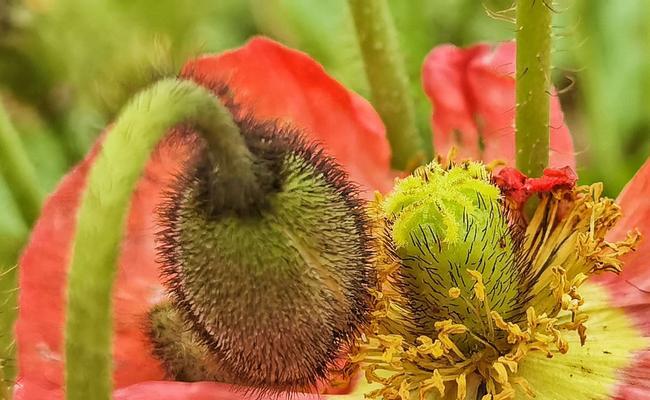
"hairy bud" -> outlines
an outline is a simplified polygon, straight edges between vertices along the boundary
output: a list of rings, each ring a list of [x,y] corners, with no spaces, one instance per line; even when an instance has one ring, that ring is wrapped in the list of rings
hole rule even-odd
[[[371,304],[371,290],[376,284],[366,218],[355,188],[348,181],[343,171],[315,145],[309,144],[294,131],[271,124],[262,124],[246,119],[237,123],[254,159],[254,168],[262,189],[258,199],[247,198],[244,205],[223,205],[223,198],[233,199],[219,183],[222,175],[229,172],[218,168],[209,157],[200,157],[193,171],[179,178],[160,214],[161,231],[158,236],[158,248],[173,307],[150,313],[151,331],[155,352],[174,378],[193,380],[221,379],[262,389],[289,389],[309,387],[325,376],[340,352],[364,323]],[[180,356],[170,335],[191,344],[191,350]],[[189,328],[192,335],[179,335],[179,323]],[[192,363],[213,364],[198,367]]]

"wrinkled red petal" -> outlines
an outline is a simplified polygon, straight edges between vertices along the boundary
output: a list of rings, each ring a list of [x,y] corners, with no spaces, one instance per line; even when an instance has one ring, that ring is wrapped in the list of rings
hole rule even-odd
[[[500,189],[504,196],[520,206],[533,194],[538,193],[550,192],[559,189],[570,189],[574,187],[577,181],[577,176],[570,167],[557,168],[549,168],[545,169],[542,176],[538,178],[529,178],[521,172],[515,168],[509,167],[505,167],[498,172],[494,177],[494,182]]]
[[[434,107],[432,122],[434,130],[434,143],[437,153],[446,154],[453,145],[457,147],[461,158],[479,159],[488,162],[499,159],[506,161],[508,165],[514,166],[515,152],[514,132],[515,88],[514,72],[515,66],[515,42],[507,42],[493,48],[487,44],[480,44],[464,49],[449,45],[440,46],[433,49],[426,58],[423,67],[423,86]],[[555,167],[569,166],[575,169],[575,159],[572,139],[566,126],[558,97],[552,94],[550,104],[551,109],[550,124],[550,166]]]
[[[648,160],[629,183],[617,199],[617,203],[621,206],[623,217],[608,237],[610,241],[622,240],[628,232],[637,228],[643,236],[636,251],[625,256],[625,263],[623,271],[620,275],[605,274],[597,280],[611,292],[614,305],[623,309],[645,336],[650,337],[650,160]],[[618,387],[615,399],[645,399],[650,398],[650,348],[635,355],[634,365],[622,372],[622,381]]]
[[[513,201],[515,203],[521,205],[527,200],[530,195],[530,193],[525,190],[525,184],[528,177],[515,168],[509,167],[505,167],[496,174],[493,179],[495,183],[500,189],[502,194]]]
[[[240,49],[213,56],[203,57],[189,63],[183,69],[182,75],[208,86],[216,86],[226,83],[233,93],[235,102],[239,104],[243,114],[251,114],[260,119],[270,119],[289,123],[302,129],[309,138],[321,142],[328,151],[346,170],[354,181],[360,184],[369,197],[374,190],[387,191],[392,187],[393,177],[389,172],[390,151],[385,134],[385,129],[379,117],[367,101],[346,89],[326,74],[322,67],[305,54],[288,48],[276,42],[263,38],[256,38]]]

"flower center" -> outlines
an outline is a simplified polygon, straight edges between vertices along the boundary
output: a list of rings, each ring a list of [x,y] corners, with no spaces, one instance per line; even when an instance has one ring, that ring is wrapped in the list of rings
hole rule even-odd
[[[612,200],[601,197],[602,187],[560,188],[544,193],[530,222],[526,223],[492,182],[489,172],[481,163],[468,163],[444,168],[434,163],[401,180],[385,200],[378,196],[374,204],[375,234],[382,237],[383,248],[376,262],[382,287],[375,295],[377,300],[372,330],[361,339],[353,361],[361,363],[369,381],[384,385],[369,396],[374,398],[395,399],[427,398],[430,392],[456,399],[513,399],[517,390],[533,397],[535,389],[517,374],[519,364],[530,352],[541,352],[552,358],[569,350],[565,335],[575,331],[584,345],[588,315],[579,310],[584,301],[578,290],[589,276],[600,271],[620,272],[620,256],[632,250],[639,236],[634,232],[622,243],[607,243],[603,237],[621,215]]]

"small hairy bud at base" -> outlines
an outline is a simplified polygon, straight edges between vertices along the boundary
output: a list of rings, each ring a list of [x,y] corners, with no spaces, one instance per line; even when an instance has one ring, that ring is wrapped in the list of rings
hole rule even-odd
[[[209,351],[198,336],[189,328],[176,309],[168,302],[163,302],[152,309],[148,315],[147,330],[154,347],[153,351],[157,358],[161,360],[169,378],[178,381],[185,381],[189,382],[207,380],[226,382],[231,381],[226,371],[222,370],[217,362],[211,359]]]

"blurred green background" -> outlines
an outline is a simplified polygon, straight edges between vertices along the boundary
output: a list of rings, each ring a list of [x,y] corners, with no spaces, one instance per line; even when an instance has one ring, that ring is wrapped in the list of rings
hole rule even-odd
[[[43,189],[50,192],[64,173],[81,158],[101,130],[133,92],[161,76],[175,73],[187,58],[205,52],[216,52],[241,45],[252,35],[263,34],[307,52],[324,65],[327,70],[347,86],[368,97],[352,22],[345,0],[0,0],[0,95],[38,172]],[[569,127],[573,133],[579,158],[579,172],[583,181],[604,180],[609,195],[615,196],[650,153],[650,5],[647,0],[564,0],[555,5],[554,80],[559,89]],[[447,42],[466,46],[479,41],[502,41],[514,38],[514,24],[489,16],[487,10],[498,11],[511,7],[511,0],[389,0],[400,36],[400,40],[410,76],[420,129],[429,132],[430,106],[420,87],[420,66],[425,55],[433,46]],[[6,183],[0,182],[0,265],[12,265],[28,231],[9,195]]]

